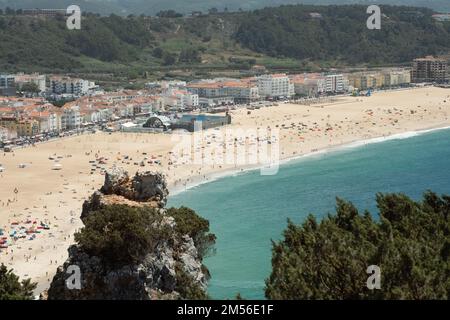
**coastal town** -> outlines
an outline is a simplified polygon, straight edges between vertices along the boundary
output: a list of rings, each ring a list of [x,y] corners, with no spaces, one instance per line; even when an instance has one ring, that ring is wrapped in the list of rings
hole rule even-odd
[[[73,235],[82,225],[78,215],[86,198],[103,183],[107,170],[120,166],[129,172],[158,171],[165,175],[171,195],[227,174],[253,168],[255,163],[188,162],[184,154],[176,154],[177,139],[197,130],[193,122],[201,122],[205,130],[200,144],[193,147],[205,157],[216,153],[237,155],[238,149],[243,147],[251,158],[260,154],[252,147],[259,143],[279,147],[276,161],[284,161],[354,143],[393,136],[415,131],[450,126],[450,97],[447,61],[427,56],[413,61],[411,68],[393,68],[352,73],[269,74],[261,67],[256,68],[261,74],[239,79],[208,79],[189,82],[176,80],[151,82],[142,90],[119,90],[107,92],[91,81],[67,77],[32,74],[4,75],[0,76],[0,132],[3,152],[0,158],[0,252],[0,262],[14,269],[18,275],[38,281],[37,293],[47,289],[57,267],[67,256],[67,247],[74,242]],[[244,132],[229,141],[220,138],[231,132]],[[263,128],[270,134],[263,139],[255,133]],[[61,107],[49,101],[67,99]],[[25,93],[24,87],[39,88],[32,93]]]
[[[436,84],[448,84],[448,64],[446,60],[432,57],[414,59],[411,68],[390,68],[350,73],[338,73],[334,72],[294,74],[269,74],[263,66],[253,66],[254,76],[237,79],[223,78],[197,80],[189,82],[177,80],[165,80],[147,83],[144,90],[129,90],[121,89],[107,92],[91,81],[59,75],[28,74],[0,75],[0,147],[7,151],[16,146],[27,145],[50,139],[92,130],[118,130],[140,132],[159,130],[167,131],[173,128],[185,128],[191,131],[189,122],[196,118],[185,119],[183,115],[207,113],[211,114],[222,113],[238,108],[252,109],[275,105],[279,102],[308,103],[314,99],[322,99],[340,95],[370,96],[373,91]],[[217,124],[227,124],[227,121],[214,121],[213,115],[204,125],[210,120]],[[67,101],[58,107],[50,101]],[[153,117],[156,121],[147,121]]]

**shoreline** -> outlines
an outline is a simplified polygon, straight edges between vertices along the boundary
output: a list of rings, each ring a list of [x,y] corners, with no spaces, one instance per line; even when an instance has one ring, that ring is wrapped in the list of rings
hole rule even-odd
[[[118,165],[133,174],[137,171],[160,171],[166,176],[170,197],[207,183],[231,176],[247,173],[267,166],[245,159],[244,163],[233,160],[231,164],[184,162],[182,150],[191,152],[191,148],[180,150],[176,148],[178,141],[168,134],[122,133],[109,134],[98,132],[94,134],[74,135],[19,149],[0,155],[0,162],[6,170],[0,174],[0,228],[11,229],[11,221],[23,222],[28,218],[50,224],[51,230],[42,232],[33,241],[21,240],[15,242],[7,249],[0,249],[0,261],[22,278],[30,278],[39,284],[37,292],[47,288],[57,268],[67,257],[67,248],[74,243],[73,234],[83,226],[79,217],[83,202],[104,183],[102,171]],[[271,141],[279,144],[279,159],[273,158],[280,167],[288,163],[368,144],[406,138],[432,131],[450,128],[450,89],[428,88],[375,93],[372,97],[343,97],[332,104],[316,104],[308,106],[295,104],[285,104],[253,110],[241,109],[230,111],[234,121],[230,125],[204,131],[203,142],[192,149],[205,155],[228,152],[236,154],[241,147],[249,157],[257,155],[253,141],[258,128],[271,132]],[[221,141],[228,130],[239,139],[233,143]],[[55,155],[63,167],[60,171],[52,171]],[[17,196],[13,192],[16,188],[20,191]],[[21,168],[18,164],[26,164],[26,168]],[[176,149],[174,162],[171,156]]]
[[[443,130],[450,130],[450,126],[446,123],[441,125],[433,126],[413,131],[406,131],[402,133],[396,133],[386,136],[382,136],[365,139],[356,139],[353,141],[324,148],[320,148],[316,151],[288,157],[281,159],[280,158],[279,167],[295,161],[300,161],[310,157],[329,154],[347,149],[352,149],[362,147],[371,144],[381,143],[393,140],[401,140],[411,138],[425,134]],[[191,182],[182,187],[168,186],[169,192],[169,198],[190,190],[205,184],[211,183],[221,179],[246,173],[259,170],[265,166],[260,164],[258,165],[244,166],[232,169],[224,169],[209,173],[205,175],[206,178],[201,181]]]

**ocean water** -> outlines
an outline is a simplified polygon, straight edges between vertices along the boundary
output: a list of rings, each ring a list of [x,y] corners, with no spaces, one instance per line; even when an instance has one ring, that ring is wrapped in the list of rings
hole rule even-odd
[[[189,206],[210,221],[212,231],[217,235],[216,254],[204,260],[212,275],[209,287],[209,295],[215,299],[234,298],[238,292],[246,299],[264,299],[264,281],[269,276],[271,268],[271,240],[280,240],[288,218],[297,223],[301,223],[310,212],[319,218],[330,212],[334,212],[336,196],[352,201],[361,210],[367,209],[376,215],[375,193],[380,192],[402,192],[416,199],[420,199],[424,191],[430,189],[438,193],[450,194],[450,129],[415,134],[398,135],[387,141],[374,140],[369,144],[359,143],[328,152],[291,161],[281,166],[277,176],[261,176],[258,170],[227,177],[192,188],[169,198],[169,206]]]

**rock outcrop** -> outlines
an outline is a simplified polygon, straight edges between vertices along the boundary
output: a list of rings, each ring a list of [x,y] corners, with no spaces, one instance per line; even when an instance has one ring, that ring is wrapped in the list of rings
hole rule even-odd
[[[99,257],[90,255],[78,245],[74,245],[69,248],[69,257],[65,263],[59,267],[48,291],[48,299],[120,299],[131,300],[168,299],[186,298],[177,289],[177,282],[180,278],[180,272],[191,279],[194,284],[205,293],[209,274],[202,262],[192,238],[187,235],[177,235],[174,231],[174,236],[157,244],[152,252],[148,252],[139,262],[112,268]],[[94,211],[113,204],[123,204],[135,207],[142,207],[147,206],[155,209],[161,217],[158,227],[165,227],[175,231],[176,222],[174,218],[169,215],[164,207],[166,203],[168,192],[165,179],[162,174],[150,172],[138,173],[131,179],[124,170],[115,168],[106,174],[104,186],[100,190],[93,193],[89,200],[84,203],[81,217],[83,221]],[[72,277],[76,273],[72,267],[79,268],[81,289],[74,288],[66,282],[77,281]]]

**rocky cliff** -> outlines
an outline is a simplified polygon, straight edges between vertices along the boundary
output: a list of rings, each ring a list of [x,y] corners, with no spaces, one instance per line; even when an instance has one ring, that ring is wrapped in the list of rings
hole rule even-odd
[[[48,299],[126,299],[138,300],[161,299],[177,299],[194,298],[188,294],[194,292],[205,295],[209,273],[202,263],[202,258],[191,236],[179,232],[176,227],[176,219],[170,215],[165,208],[168,192],[165,179],[162,174],[152,172],[138,173],[132,178],[124,171],[117,167],[106,173],[103,187],[97,191],[84,203],[81,218],[85,225],[89,216],[104,208],[118,204],[136,208],[149,208],[161,218],[152,224],[152,229],[147,232],[164,230],[165,236],[154,245],[151,251],[144,254],[136,261],[118,265],[110,264],[104,257],[92,255],[78,243],[69,248],[69,257],[65,263],[58,268],[48,291]],[[67,283],[73,280],[73,266],[80,269],[80,289],[74,288]],[[191,287],[186,291],[186,286]]]

